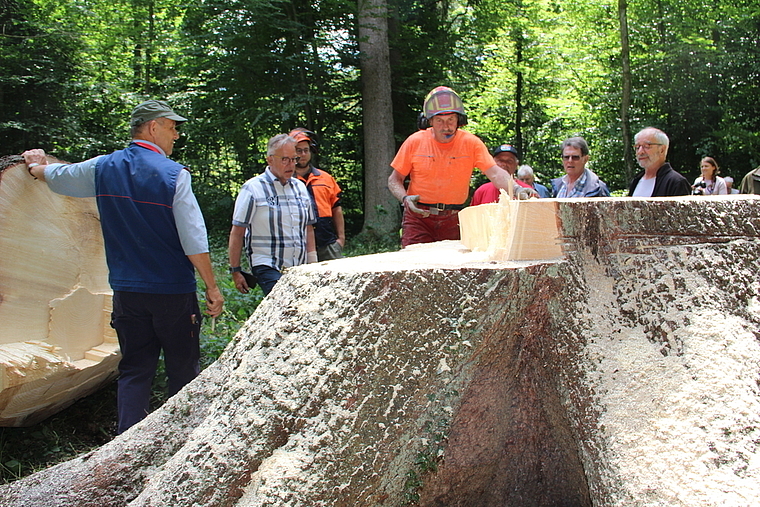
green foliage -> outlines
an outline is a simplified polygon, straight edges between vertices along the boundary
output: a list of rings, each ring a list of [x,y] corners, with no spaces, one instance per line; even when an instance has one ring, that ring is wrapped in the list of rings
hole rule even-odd
[[[18,153],[31,146],[56,145],[63,139],[75,135],[76,131],[67,119],[71,114],[70,101],[76,90],[75,74],[82,41],[74,34],[57,34],[46,25],[44,9],[29,0],[9,0],[4,2],[0,14],[3,30],[0,40],[0,59],[4,73],[0,77],[0,141],[7,154]]]
[[[172,156],[192,168],[193,185],[211,234],[221,238],[212,253],[226,305],[222,317],[204,320],[202,332],[204,367],[219,354],[262,299],[259,291],[243,296],[235,290],[226,271],[225,243],[234,199],[241,184],[264,169],[264,145],[270,136],[303,125],[321,135],[317,165],[334,175],[344,191],[343,206],[349,235],[346,256],[398,249],[398,237],[356,235],[362,228],[364,203],[361,93],[354,2],[327,0],[317,4],[300,0],[194,0],[186,5],[162,0],[6,0],[0,13],[4,29],[0,38],[0,139],[8,154],[39,146],[65,159],[80,160],[122,147],[128,139],[128,115],[133,106],[147,98],[164,98],[189,119]],[[604,0],[555,1],[485,0],[468,3],[398,0],[389,3],[394,131],[399,142],[416,129],[415,121],[426,93],[436,85],[451,85],[463,96],[470,121],[468,128],[491,146],[505,142],[517,143],[542,184],[563,173],[557,148],[564,137],[583,135],[591,147],[591,166],[617,195],[624,195],[630,175],[625,168],[620,107],[622,75],[617,3]],[[629,0],[633,100],[629,113],[632,133],[645,126],[661,127],[671,138],[670,161],[690,178],[696,175],[699,158],[710,154],[737,181],[760,161],[760,11],[753,2]],[[0,437],[0,471],[5,481],[61,457],[57,450],[80,449],[71,437],[62,437],[62,420],[51,418],[49,430],[3,429]],[[111,423],[102,423],[92,432],[111,434]],[[476,172],[473,187],[484,181]]]
[[[425,423],[424,428],[428,443],[418,452],[414,462],[414,467],[407,472],[404,487],[404,498],[407,505],[415,505],[420,499],[418,491],[423,487],[425,476],[436,472],[440,463],[443,459],[443,450],[447,437],[449,421],[440,414],[437,420],[430,420]],[[435,399],[435,395],[427,395],[431,404]]]
[[[363,218],[362,120],[354,3],[332,0],[316,5],[300,0],[193,1],[185,6],[163,0],[116,1],[9,0],[0,13],[4,27],[0,56],[5,72],[0,81],[0,138],[9,153],[40,145],[64,159],[79,160],[122,147],[128,138],[127,117],[134,104],[150,96],[168,99],[189,119],[174,155],[193,169],[195,187],[211,230],[228,228],[232,203],[239,185],[264,168],[263,147],[269,136],[302,125],[320,133],[322,149],[317,164],[334,175],[344,189],[344,211],[349,232],[359,232]],[[490,146],[506,141],[520,145],[524,162],[533,166],[540,182],[562,174],[556,147],[566,136],[583,135],[591,145],[591,166],[613,188],[626,188],[630,175],[623,166],[620,114],[621,65],[617,4],[604,0],[584,0],[572,3],[550,1],[484,0],[472,3],[391,1],[390,38],[393,75],[391,82],[395,135],[399,142],[415,129],[415,120],[425,94],[439,83],[453,86],[464,97],[471,129]],[[689,176],[696,176],[698,159],[707,154],[717,158],[724,174],[739,177],[760,163],[760,115],[758,110],[760,15],[750,4],[635,0],[628,3],[633,78],[632,131],[650,124],[662,128],[672,137],[670,161]]]
[[[344,257],[351,257],[376,253],[398,251],[400,242],[400,235],[392,237],[376,235],[372,235],[371,231],[368,231],[349,238],[343,252]]]

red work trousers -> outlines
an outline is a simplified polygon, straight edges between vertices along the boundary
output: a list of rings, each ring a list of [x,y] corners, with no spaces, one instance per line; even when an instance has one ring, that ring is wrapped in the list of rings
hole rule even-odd
[[[457,210],[450,210],[442,211],[437,215],[430,215],[426,217],[410,211],[405,207],[403,216],[401,245],[404,247],[414,244],[421,243],[428,243],[445,240],[460,240],[460,230]]]

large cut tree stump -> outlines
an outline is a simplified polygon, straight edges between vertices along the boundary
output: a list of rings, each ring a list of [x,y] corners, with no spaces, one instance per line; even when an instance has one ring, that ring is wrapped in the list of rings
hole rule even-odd
[[[562,255],[551,260],[499,261],[454,241],[414,247],[401,251],[303,266],[289,270],[248,321],[219,360],[156,412],[104,447],[0,489],[0,504],[7,506],[375,506],[752,506],[760,496],[760,346],[757,260],[760,256],[760,199],[739,196],[723,198],[560,200],[541,205],[555,207],[556,234],[547,244],[559,243]]]
[[[98,212],[94,199],[80,199],[61,196],[50,191],[46,184],[33,180],[19,157],[9,157],[0,162],[0,426],[21,426],[33,424],[61,410],[80,398],[95,391],[115,376],[119,356],[116,335],[110,325],[111,299]]]

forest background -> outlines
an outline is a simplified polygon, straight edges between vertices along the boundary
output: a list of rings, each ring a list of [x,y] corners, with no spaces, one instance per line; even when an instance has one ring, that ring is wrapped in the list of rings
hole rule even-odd
[[[437,85],[452,86],[463,98],[469,119],[468,128],[490,147],[506,142],[516,145],[543,183],[562,174],[558,145],[564,138],[581,134],[591,145],[591,166],[612,188],[622,192],[637,169],[631,147],[633,133],[645,126],[658,126],[671,137],[670,162],[690,179],[698,175],[698,161],[705,155],[716,157],[724,174],[738,179],[760,163],[760,4],[754,0],[574,0],[449,0],[191,0],[186,3],[162,0],[0,0],[2,75],[0,79],[0,140],[5,155],[40,146],[63,160],[77,161],[123,147],[128,140],[128,114],[140,100],[162,98],[191,120],[184,125],[173,158],[191,167],[194,187],[212,234],[226,236],[236,191],[245,180],[263,171],[266,139],[301,125],[318,133],[322,143],[317,165],[332,173],[343,188],[349,236],[397,237],[400,209],[385,188],[390,162],[399,144],[414,131],[425,93]]]
[[[637,169],[631,148],[633,134],[644,126],[658,126],[671,137],[670,162],[690,179],[696,177],[700,158],[708,155],[717,158],[724,174],[738,179],[760,163],[760,3],[755,0],[563,0],[313,0],[188,0],[0,0],[0,145],[4,156],[39,147],[64,160],[77,161],[122,148],[128,142],[128,116],[135,104],[150,98],[165,99],[190,121],[184,124],[173,158],[189,166],[213,242],[215,267],[221,275],[227,270],[224,250],[234,199],[242,182],[263,170],[266,140],[300,125],[318,133],[322,142],[317,164],[331,172],[343,187],[350,256],[398,245],[399,207],[386,188],[390,162],[401,142],[414,131],[424,97],[436,85],[450,85],[463,97],[471,130],[490,147],[506,142],[516,145],[543,183],[562,174],[558,145],[568,136],[583,135],[591,145],[591,166],[620,196]],[[113,437],[114,384],[101,395],[91,396],[33,428],[0,428],[0,482],[9,481],[103,443]],[[226,299],[223,319],[203,323],[202,352],[206,364],[215,359],[263,295],[239,295],[227,276],[217,276]],[[163,401],[164,376],[155,380],[156,407]],[[473,188],[484,178],[475,174]]]

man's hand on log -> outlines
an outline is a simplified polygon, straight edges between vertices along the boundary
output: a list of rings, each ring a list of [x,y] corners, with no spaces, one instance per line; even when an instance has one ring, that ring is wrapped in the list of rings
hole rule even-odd
[[[32,150],[28,150],[22,153],[22,156],[27,167],[29,174],[36,179],[44,180],[44,174],[43,169],[48,163],[47,157],[43,149],[33,149]]]
[[[32,150],[28,150],[22,153],[22,155],[27,166],[31,164],[47,165],[47,157],[43,149],[33,149]]]
[[[530,198],[538,198],[539,196],[536,190],[532,188],[528,188],[515,185],[515,198],[519,200],[526,200]]]

